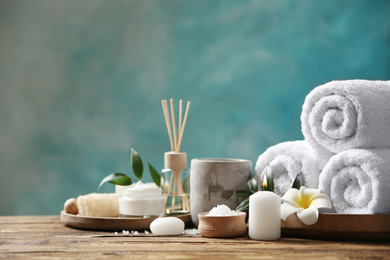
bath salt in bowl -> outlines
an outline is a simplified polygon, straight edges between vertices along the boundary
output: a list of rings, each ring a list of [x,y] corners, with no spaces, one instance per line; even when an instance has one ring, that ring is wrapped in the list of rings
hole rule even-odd
[[[232,210],[227,206],[222,204],[223,205],[219,205],[216,207],[212,208],[206,216],[234,216],[238,213]]]
[[[247,229],[245,221],[246,213],[244,212],[237,212],[230,210],[230,208],[224,205],[219,205],[208,212],[198,213],[199,223],[198,230],[203,237],[226,238],[230,238],[243,236]]]

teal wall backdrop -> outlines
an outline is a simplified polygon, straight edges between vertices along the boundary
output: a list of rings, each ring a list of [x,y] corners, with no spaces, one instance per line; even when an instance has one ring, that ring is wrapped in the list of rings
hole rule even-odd
[[[390,1],[370,0],[362,1],[328,0],[283,1],[175,0],[154,1],[146,0],[129,1],[69,0],[64,1],[38,0],[32,1],[2,0],[0,7],[0,215],[59,214],[66,199],[96,191],[102,178],[115,171],[124,172],[133,176],[130,166],[130,148],[136,149],[144,159],[159,169],[163,167],[163,155],[170,147],[161,105],[161,99],[175,98],[177,108],[179,99],[192,101],[181,150],[188,152],[189,159],[201,157],[245,158],[254,161],[267,147],[283,141],[302,139],[300,124],[301,107],[305,97],[312,88],[335,79],[390,79]],[[113,185],[105,183],[100,192],[113,192]],[[145,181],[152,180],[146,170]]]

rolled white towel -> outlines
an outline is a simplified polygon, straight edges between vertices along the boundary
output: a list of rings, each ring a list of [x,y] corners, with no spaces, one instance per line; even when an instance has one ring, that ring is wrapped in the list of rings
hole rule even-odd
[[[334,208],[337,213],[350,214],[381,214],[390,213],[390,149],[374,149],[370,150],[362,149],[352,149],[337,154],[330,159],[320,175],[319,182],[319,189],[330,197]]]
[[[284,195],[286,191],[292,187],[293,182],[298,174],[300,174],[304,185],[309,188],[317,188],[319,175],[320,172],[318,166],[318,158],[315,152],[306,141],[297,141],[283,142],[268,148],[264,153],[259,156],[255,166],[255,171],[256,177],[260,184],[262,181],[262,174],[266,166],[270,165],[272,172],[274,183],[274,192],[280,196]]]
[[[332,156],[336,153],[353,148],[383,148],[390,147],[390,81],[348,80],[344,81],[334,81],[327,83],[312,90],[307,96],[304,103],[301,118],[303,135],[310,144],[323,158]]]

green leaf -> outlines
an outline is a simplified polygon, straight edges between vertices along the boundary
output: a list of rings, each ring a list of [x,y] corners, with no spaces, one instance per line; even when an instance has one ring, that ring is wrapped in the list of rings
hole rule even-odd
[[[292,188],[295,188],[299,190],[302,185],[303,187],[303,184],[301,180],[301,174],[298,174],[295,179],[293,183]]]
[[[253,194],[255,193],[255,191],[245,190],[238,190],[228,196],[225,200],[225,201],[229,199],[229,198],[233,196],[242,197],[248,197]]]
[[[246,199],[239,204],[235,210],[236,211],[245,211],[249,209],[249,199],[250,198]]]
[[[225,202],[227,200],[234,195],[236,194],[234,193],[230,194],[225,198]]]
[[[158,187],[161,187],[161,177],[159,173],[152,165],[148,163],[149,170],[153,181]]]
[[[258,183],[255,175],[251,174],[249,178],[248,179],[248,185],[251,191],[257,192],[258,190]]]
[[[125,174],[123,173],[114,173],[107,176],[103,179],[99,185],[98,190],[99,190],[102,185],[107,182],[118,185],[122,185],[123,186],[132,184],[132,179]]]
[[[143,171],[143,163],[141,158],[139,154],[132,148],[131,151],[131,162],[133,171],[136,177],[140,180],[142,179]]]
[[[250,195],[246,195],[244,194],[250,192],[251,191],[243,190],[238,190],[228,195],[225,199],[225,201],[229,199],[229,198],[233,196],[242,197],[247,197]]]
[[[274,184],[272,172],[267,176],[267,183],[269,183],[268,188],[269,186],[268,191],[269,191],[273,192],[274,190]]]
[[[236,195],[238,197],[248,197],[254,193],[253,191],[245,190],[238,190],[233,194]]]

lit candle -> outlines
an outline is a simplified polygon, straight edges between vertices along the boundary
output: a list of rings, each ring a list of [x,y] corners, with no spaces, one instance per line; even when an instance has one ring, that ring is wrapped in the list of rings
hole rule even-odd
[[[281,198],[273,192],[265,191],[259,191],[249,197],[249,223],[248,234],[251,239],[260,240],[276,240],[280,238],[281,232]]]

